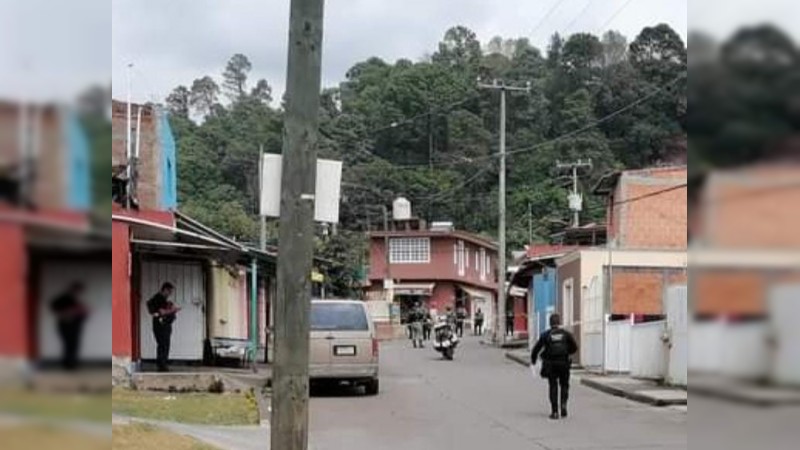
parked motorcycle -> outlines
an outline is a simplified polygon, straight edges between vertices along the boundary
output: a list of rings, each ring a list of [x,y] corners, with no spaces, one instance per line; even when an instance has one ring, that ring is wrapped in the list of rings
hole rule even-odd
[[[453,360],[455,350],[459,342],[452,324],[446,321],[439,321],[434,327],[434,349],[442,354],[446,360]]]

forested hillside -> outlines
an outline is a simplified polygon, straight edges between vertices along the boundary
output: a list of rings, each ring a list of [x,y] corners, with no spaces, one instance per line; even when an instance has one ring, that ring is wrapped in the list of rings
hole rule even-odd
[[[592,159],[595,168],[581,180],[585,191],[603,174],[616,168],[645,166],[669,162],[686,151],[687,49],[678,34],[665,24],[643,29],[638,36],[627,37],[613,31],[600,36],[582,33],[564,37],[555,34],[546,50],[533,47],[527,39],[496,38],[480,43],[473,32],[463,27],[451,28],[430,55],[390,62],[376,57],[354,64],[340,85],[324,89],[322,102],[320,155],[345,161],[341,224],[336,237],[321,240],[320,254],[339,254],[340,272],[334,289],[345,290],[362,255],[363,230],[369,221],[379,221],[379,211],[371,206],[385,204],[401,193],[410,199],[416,214],[429,220],[451,220],[460,228],[492,236],[496,233],[499,96],[496,91],[478,89],[477,80],[501,79],[510,84],[531,85],[531,93],[508,93],[508,217],[509,249],[519,248],[528,241],[528,210],[533,209],[533,239],[545,241],[569,220],[564,177],[555,171],[556,160]],[[179,146],[179,197],[183,211],[242,240],[257,240],[257,165],[259,148],[275,153],[281,151],[282,110],[274,106],[269,80],[250,80],[251,63],[246,55],[234,55],[218,76],[213,73],[176,88],[167,100]],[[601,220],[603,211],[597,200],[588,195],[583,222]]]

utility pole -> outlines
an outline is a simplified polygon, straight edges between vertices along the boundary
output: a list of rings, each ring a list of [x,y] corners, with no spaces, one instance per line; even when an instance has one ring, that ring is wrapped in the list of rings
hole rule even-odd
[[[388,209],[386,205],[381,205],[383,216],[384,239],[385,259],[385,263],[386,267],[385,272],[385,279],[388,284],[385,288],[387,296],[387,301],[390,305],[390,308],[394,300],[394,289],[393,280],[391,274],[390,236],[389,231]]]
[[[528,202],[528,243],[529,245],[533,243],[533,207],[531,202]]]
[[[572,228],[576,228],[580,226],[580,213],[582,209],[582,203],[583,199],[578,189],[578,173],[579,169],[592,169],[592,163],[591,159],[585,161],[580,159],[571,163],[562,163],[557,160],[557,169],[562,171],[567,170],[571,171],[572,183],[572,191],[569,197],[569,207],[573,214]]]
[[[321,79],[321,61],[324,0],[291,0],[290,12],[286,100],[286,115],[284,123],[281,206],[277,276],[278,282],[275,328],[275,356],[271,424],[271,448],[278,450],[308,450],[309,396],[309,319],[311,307],[311,275],[313,267],[314,235],[314,202]]]
[[[433,137],[433,108],[429,104],[428,125],[428,131],[429,137],[428,135],[429,155],[429,165],[430,169],[433,169],[434,142]]]
[[[499,205],[499,223],[498,227],[499,251],[497,298],[497,313],[495,317],[497,324],[495,328],[495,342],[501,345],[505,344],[507,332],[506,327],[506,269],[507,265],[506,258],[506,91],[515,91],[530,92],[530,82],[526,83],[525,87],[511,86],[495,79],[492,84],[484,84],[478,79],[478,88],[500,90],[500,128],[499,132],[500,142],[499,156],[500,160],[499,171],[499,191],[498,195]]]

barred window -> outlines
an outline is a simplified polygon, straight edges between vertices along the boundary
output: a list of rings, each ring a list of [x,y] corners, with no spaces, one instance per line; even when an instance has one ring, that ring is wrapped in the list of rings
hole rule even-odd
[[[430,238],[392,238],[390,241],[390,263],[426,263],[430,262]]]

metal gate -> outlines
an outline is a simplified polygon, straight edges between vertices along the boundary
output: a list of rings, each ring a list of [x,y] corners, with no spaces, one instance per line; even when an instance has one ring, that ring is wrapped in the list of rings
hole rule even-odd
[[[667,376],[667,383],[677,385],[687,385],[688,377],[688,315],[687,286],[672,286],[667,289],[665,310],[667,314],[667,334],[669,341]]]
[[[800,386],[800,328],[797,324],[797,319],[800,314],[800,284],[775,286],[770,293],[769,300],[769,311],[774,339],[774,352],[772,368],[773,379],[777,384]]]
[[[141,286],[140,331],[141,359],[156,359],[156,345],[152,329],[152,320],[147,310],[146,303],[153,295],[157,293],[164,282],[171,282],[175,287],[175,292],[171,300],[182,307],[174,323],[171,342],[170,359],[179,360],[201,360],[203,356],[203,346],[206,333],[206,293],[203,266],[199,263],[187,262],[144,261],[141,266]]]

